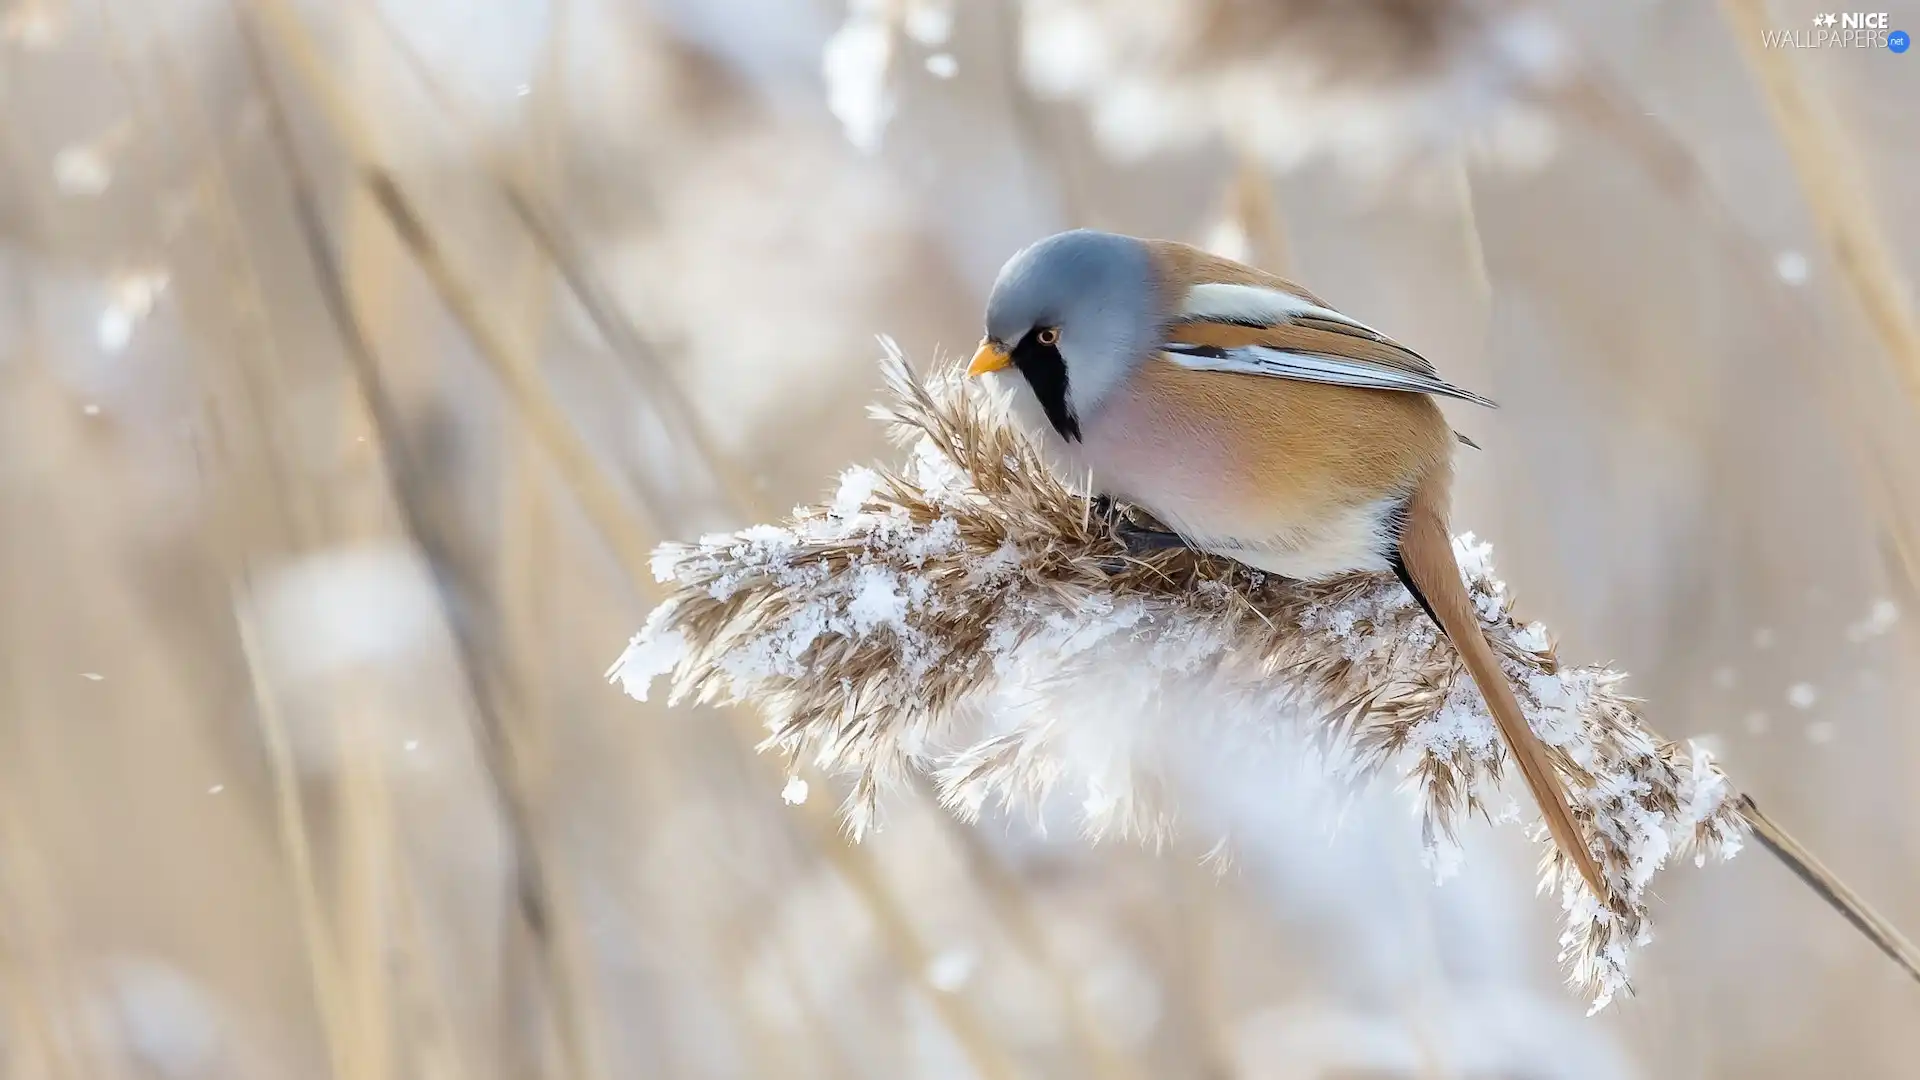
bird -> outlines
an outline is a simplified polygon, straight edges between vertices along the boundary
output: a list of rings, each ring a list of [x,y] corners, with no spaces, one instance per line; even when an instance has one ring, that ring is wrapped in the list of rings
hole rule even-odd
[[[1053,470],[1104,506],[1138,507],[1168,528],[1146,530],[1118,515],[1114,531],[1133,550],[1178,546],[1215,554],[1285,578],[1314,582],[1350,573],[1392,571],[1455,649],[1489,709],[1560,850],[1603,904],[1611,895],[1574,818],[1564,786],[1532,729],[1480,623],[1452,549],[1448,522],[1455,436],[1434,399],[1451,398],[1491,408],[1494,402],[1442,380],[1430,361],[1293,282],[1183,243],[1082,229],[1053,234],[1018,251],[1001,269],[988,297],[984,334],[966,373],[1005,388],[1012,421],[1036,441]]]

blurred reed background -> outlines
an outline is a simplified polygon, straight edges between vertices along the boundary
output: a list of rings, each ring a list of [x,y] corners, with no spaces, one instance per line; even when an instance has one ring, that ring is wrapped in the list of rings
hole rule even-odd
[[[1229,0],[249,0],[0,0],[0,584],[0,1073],[10,1077],[566,1077],[1616,1078],[1914,1076],[1914,987],[1762,853],[1674,879],[1634,997],[1589,1020],[1559,978],[1523,843],[1471,835],[1466,875],[1436,890],[1418,865],[1412,818],[1389,792],[1358,800],[1334,830],[1308,793],[1226,777],[1208,804],[1264,838],[1221,874],[1199,834],[1160,851],[1083,841],[1016,816],[960,828],[911,788],[889,798],[885,829],[857,848],[839,836],[835,782],[752,756],[753,716],[636,705],[601,678],[651,603],[650,545],[769,517],[826,489],[838,466],[888,452],[864,414],[883,332],[924,362],[970,348],[993,271],[1021,243],[1073,224],[1189,239],[1292,273],[1505,406],[1456,419],[1486,450],[1465,453],[1456,524],[1492,539],[1524,610],[1562,633],[1567,658],[1617,661],[1663,732],[1708,740],[1748,789],[1899,924],[1920,926],[1913,611],[1920,558],[1920,337],[1901,263],[1920,241],[1920,62],[1879,49],[1762,51],[1760,30],[1809,26],[1815,3]]]

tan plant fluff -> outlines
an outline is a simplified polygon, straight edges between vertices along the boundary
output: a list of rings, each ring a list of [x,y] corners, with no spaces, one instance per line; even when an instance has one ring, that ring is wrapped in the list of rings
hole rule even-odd
[[[1397,581],[1372,574],[1302,585],[1187,551],[1128,558],[1082,498],[1048,472],[1031,444],[1000,420],[1000,404],[949,375],[922,384],[889,345],[890,403],[875,411],[912,450],[904,469],[849,469],[832,503],[797,510],[792,521],[660,548],[653,569],[673,590],[610,672],[643,701],[655,676],[671,674],[671,698],[751,703],[768,717],[770,747],[855,778],[847,813],[857,836],[871,824],[885,782],[912,769],[930,774],[947,806],[970,817],[989,799],[1026,801],[1061,792],[1078,796],[1088,834],[1159,835],[1173,825],[1179,781],[1254,754],[1291,754],[1295,763],[1357,777],[1391,773],[1414,795],[1438,870],[1458,861],[1452,838],[1467,816],[1515,817],[1516,803],[1498,793],[1506,756],[1481,698],[1453,652]],[[1536,825],[1545,887],[1556,887],[1566,912],[1563,958],[1599,1008],[1626,986],[1628,946],[1647,941],[1650,878],[1675,855],[1726,858],[1739,849],[1744,827],[1726,777],[1700,748],[1668,742],[1646,727],[1614,670],[1562,666],[1543,627],[1516,621],[1483,545],[1464,535],[1455,545],[1484,624],[1557,766],[1615,899],[1598,903]]]

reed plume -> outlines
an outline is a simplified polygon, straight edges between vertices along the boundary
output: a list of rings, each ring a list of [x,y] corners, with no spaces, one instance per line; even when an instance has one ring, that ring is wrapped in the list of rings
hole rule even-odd
[[[1460,662],[1398,582],[1373,574],[1308,584],[1263,575],[1227,560],[1184,551],[1129,557],[1088,503],[1046,469],[1035,447],[1001,419],[1001,402],[946,373],[923,383],[890,344],[885,368],[890,400],[874,412],[912,452],[903,469],[848,469],[831,503],[797,510],[791,521],[659,548],[652,570],[672,591],[609,674],[643,700],[657,676],[670,675],[670,700],[750,702],[767,715],[766,747],[853,777],[847,820],[856,837],[874,826],[881,791],[913,771],[931,776],[946,807],[971,818],[989,802],[1032,804],[1057,793],[1077,796],[1088,836],[1165,837],[1177,824],[1176,777],[1254,755],[1281,755],[1357,780],[1388,773],[1416,798],[1432,867],[1442,876],[1460,861],[1455,838],[1468,817],[1516,818],[1514,804],[1499,792],[1507,759],[1490,717]],[[1455,545],[1484,624],[1567,786],[1578,818],[1615,895],[1597,901],[1538,829],[1543,887],[1556,891],[1567,914],[1562,951],[1572,979],[1602,1006],[1627,986],[1628,948],[1649,939],[1648,896],[1653,874],[1677,856],[1724,859],[1739,850],[1746,829],[1731,784],[1703,749],[1663,739],[1647,727],[1616,670],[1562,665],[1543,626],[1518,622],[1484,545],[1465,535]]]

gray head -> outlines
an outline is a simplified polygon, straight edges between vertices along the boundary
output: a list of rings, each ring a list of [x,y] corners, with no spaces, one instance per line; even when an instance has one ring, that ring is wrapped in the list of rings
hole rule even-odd
[[[1095,414],[1112,392],[1159,344],[1164,314],[1155,260],[1146,245],[1136,238],[1089,230],[1076,230],[1049,236],[1014,255],[1001,270],[987,305],[985,338],[970,373],[1016,367],[1064,438],[1079,438],[1078,422]]]

